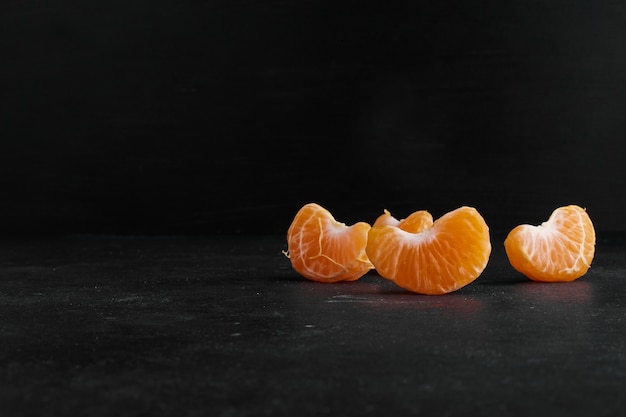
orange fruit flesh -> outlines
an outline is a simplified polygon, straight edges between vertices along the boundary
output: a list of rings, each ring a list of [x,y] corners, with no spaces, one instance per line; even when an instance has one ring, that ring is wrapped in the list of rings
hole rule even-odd
[[[405,219],[399,220],[392,216],[390,212],[385,209],[383,214],[378,217],[372,227],[382,226],[385,225],[394,226],[411,233],[418,233],[432,226],[433,224],[433,217],[427,210],[421,210],[413,212]]]
[[[446,214],[433,222],[431,226],[414,233],[395,226],[385,225],[374,226],[370,229],[366,251],[369,258],[379,275],[412,292],[435,295],[453,292],[473,282],[486,267],[491,251],[489,229],[485,221],[475,208],[463,206]]]
[[[353,281],[358,279],[373,268],[365,252],[369,231],[371,227],[367,222],[359,222],[349,226],[335,220],[331,213],[323,207],[315,203],[308,203],[301,208],[292,221],[287,234],[288,250],[287,255],[291,262],[292,267],[302,276],[314,281],[331,283],[341,281]]]
[[[525,224],[519,225],[510,231],[504,243],[505,251],[510,263],[514,269],[535,281],[552,282],[565,282],[572,281],[586,274],[591,265],[595,252],[595,242],[596,238],[593,224],[586,210],[576,205],[570,205],[556,208],[547,221],[537,226]]]

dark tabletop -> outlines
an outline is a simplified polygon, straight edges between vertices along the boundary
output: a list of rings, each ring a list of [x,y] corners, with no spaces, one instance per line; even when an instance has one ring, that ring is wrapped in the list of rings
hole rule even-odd
[[[596,255],[590,272],[575,282],[561,284],[533,283],[518,274],[507,263],[500,236],[494,236],[490,264],[477,281],[454,293],[442,296],[425,296],[406,292],[372,272],[356,282],[333,284],[312,283],[297,275],[281,252],[287,246],[283,236],[152,237],[82,236],[4,239],[0,246],[0,407],[3,416],[49,415],[78,416],[131,415],[221,416],[306,415],[516,415],[611,416],[624,412],[626,380],[625,236],[599,236]]]

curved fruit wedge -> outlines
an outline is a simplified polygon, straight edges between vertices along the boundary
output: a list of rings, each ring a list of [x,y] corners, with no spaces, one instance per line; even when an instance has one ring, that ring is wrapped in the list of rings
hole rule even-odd
[[[457,290],[474,281],[486,267],[491,253],[491,248],[489,229],[483,218],[475,208],[463,206],[444,215],[422,230],[414,233],[389,224],[370,228],[366,252],[379,275],[392,281],[402,288],[421,294],[446,294]]]
[[[307,203],[296,214],[288,230],[287,236],[288,248],[287,254],[294,269],[301,275],[310,280],[329,283],[341,281],[353,281],[358,279],[374,267],[365,253],[369,231],[371,227],[368,223],[359,222],[349,226],[343,223],[337,222],[328,210],[316,203]]]
[[[424,210],[415,211],[406,218],[401,220],[399,220],[392,216],[390,212],[385,209],[383,214],[378,217],[372,227],[382,226],[385,225],[394,226],[411,233],[418,233],[432,226],[433,224],[433,217],[428,211]]]
[[[509,261],[513,268],[532,280],[547,282],[566,282],[575,280],[585,274],[590,267],[595,253],[596,236],[593,224],[586,210],[576,205],[569,205],[556,208],[547,221],[537,226],[525,224],[519,225],[510,231],[504,242],[505,250]]]

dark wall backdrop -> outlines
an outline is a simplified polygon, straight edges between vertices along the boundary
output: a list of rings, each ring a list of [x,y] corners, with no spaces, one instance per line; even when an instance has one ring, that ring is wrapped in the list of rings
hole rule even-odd
[[[4,233],[284,233],[297,209],[309,200],[322,203],[342,222],[373,221],[385,207],[401,218],[418,209],[428,209],[436,217],[463,204],[476,206],[494,230],[506,230],[521,222],[541,222],[557,206],[574,203],[587,207],[599,231],[626,230],[626,163],[626,3],[618,1],[370,1],[144,0],[4,0],[0,5],[1,84],[0,227]]]

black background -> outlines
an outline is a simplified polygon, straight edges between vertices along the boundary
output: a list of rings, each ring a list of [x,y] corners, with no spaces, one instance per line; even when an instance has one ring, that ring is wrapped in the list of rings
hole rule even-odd
[[[565,1],[398,1],[394,2],[125,0],[83,1],[5,0],[0,6],[1,90],[0,215],[2,233],[224,234],[284,234],[294,214],[306,202],[317,201],[343,222],[372,221],[386,208],[399,218],[424,208],[436,217],[463,204],[477,207],[493,230],[507,230],[521,222],[541,223],[556,206],[574,203],[586,207],[599,231],[626,230],[625,204],[626,58],[626,6],[623,2]]]

